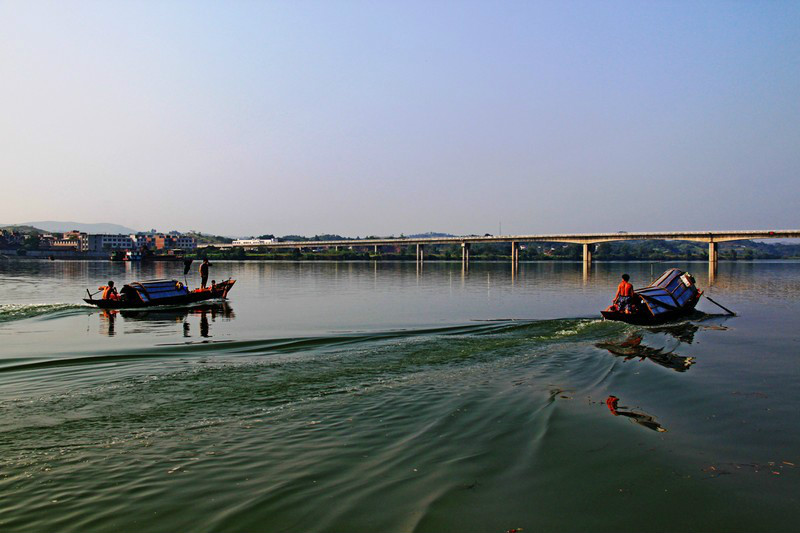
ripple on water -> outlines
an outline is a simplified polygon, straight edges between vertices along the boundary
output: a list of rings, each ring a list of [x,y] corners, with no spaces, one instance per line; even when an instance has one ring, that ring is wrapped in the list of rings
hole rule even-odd
[[[60,390],[42,390],[36,380],[16,386],[14,398],[2,401],[4,429],[0,438],[0,491],[7,496],[0,523],[6,531],[64,530],[69,531],[146,530],[150,531],[339,530],[504,530],[516,527],[551,529],[591,528],[588,517],[616,524],[620,506],[606,505],[608,497],[626,508],[648,509],[623,523],[644,530],[653,518],[674,525],[690,526],[659,510],[676,506],[682,498],[695,498],[728,510],[725,526],[742,517],[707,485],[694,484],[685,464],[674,459],[675,431],[656,433],[609,413],[604,401],[611,388],[633,407],[645,402],[647,389],[667,392],[650,396],[670,428],[682,406],[655,400],[693,395],[695,404],[709,406],[709,392],[695,386],[695,372],[680,372],[636,358],[624,359],[597,345],[622,343],[632,334],[666,341],[677,333],[652,331],[585,318],[539,321],[506,321],[431,328],[286,338],[262,338],[214,344],[172,344],[140,350],[79,354],[41,364],[14,362],[1,374],[10,382],[29,375],[64,384]]]
[[[0,323],[39,317],[58,318],[72,314],[79,314],[94,310],[95,308],[87,304],[53,303],[39,303],[37,304],[0,304]]]

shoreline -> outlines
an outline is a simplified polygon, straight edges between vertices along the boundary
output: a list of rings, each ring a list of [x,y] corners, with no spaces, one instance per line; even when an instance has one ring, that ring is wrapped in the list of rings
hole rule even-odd
[[[338,259],[318,257],[306,258],[290,258],[286,257],[274,258],[237,258],[209,257],[210,261],[260,263],[270,262],[279,263],[416,263],[415,258],[346,258]],[[149,259],[141,261],[114,261],[101,257],[85,257],[65,256],[49,258],[48,256],[21,256],[4,254],[0,251],[0,261],[43,261],[54,262],[58,261],[131,264],[166,263],[182,263],[183,259]],[[601,259],[593,258],[592,263],[669,263],[673,262],[690,263],[709,263],[707,258],[659,258]],[[720,258],[717,263],[740,263],[744,264],[769,262],[782,263],[799,262],[800,258],[768,258],[740,259]],[[562,263],[583,264],[582,259],[564,258],[552,259],[519,259],[518,264],[553,263]],[[470,264],[478,263],[495,264],[511,263],[511,257],[505,258],[471,258]],[[447,263],[460,264],[462,260],[449,258],[426,258],[422,263]],[[203,257],[186,257],[195,261],[202,261]]]

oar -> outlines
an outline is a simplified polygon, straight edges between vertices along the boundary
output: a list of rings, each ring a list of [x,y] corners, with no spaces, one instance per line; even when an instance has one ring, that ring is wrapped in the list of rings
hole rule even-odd
[[[711,298],[707,296],[706,295],[706,299],[726,311],[729,315],[734,316],[736,316],[736,313],[718,303]]]
[[[194,259],[190,259],[186,260],[185,258],[184,263],[184,269],[185,285],[188,291],[188,285],[187,276],[192,264],[193,260]]]

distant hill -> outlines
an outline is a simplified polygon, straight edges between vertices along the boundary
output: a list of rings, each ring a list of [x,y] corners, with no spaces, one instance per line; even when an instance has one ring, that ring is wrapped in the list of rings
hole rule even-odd
[[[61,233],[74,230],[92,234],[128,234],[135,233],[138,231],[121,225],[109,223],[85,223],[66,221],[36,221],[34,222],[26,222],[20,225],[36,227],[48,232],[56,232]]]
[[[4,230],[14,232],[25,234],[44,233],[44,230],[28,225],[0,225],[0,230]]]

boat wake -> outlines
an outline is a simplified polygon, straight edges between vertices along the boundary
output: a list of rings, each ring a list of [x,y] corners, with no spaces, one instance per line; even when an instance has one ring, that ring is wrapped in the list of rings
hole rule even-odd
[[[580,318],[559,319],[522,321],[517,320],[482,322],[439,327],[399,329],[376,331],[353,331],[314,336],[211,340],[158,343],[146,348],[130,348],[110,351],[106,348],[96,353],[81,352],[55,358],[29,357],[4,360],[0,367],[0,373],[24,369],[81,365],[94,365],[112,362],[116,363],[175,358],[206,358],[210,356],[226,360],[307,353],[315,357],[332,352],[355,352],[375,353],[380,345],[389,346],[391,352],[400,345],[425,347],[423,359],[429,362],[438,358],[448,361],[463,359],[465,353],[480,353],[488,347],[502,351],[511,346],[542,346],[565,342],[591,342],[619,334],[626,326],[596,319]],[[39,306],[34,308],[48,317],[63,313],[82,313],[94,311],[91,307],[62,304],[46,311]],[[33,309],[27,309],[27,316],[36,316]]]
[[[93,309],[91,306],[83,304],[61,303],[40,303],[38,304],[0,304],[0,323],[15,321],[38,317],[53,318],[57,318],[73,314],[79,314]]]

